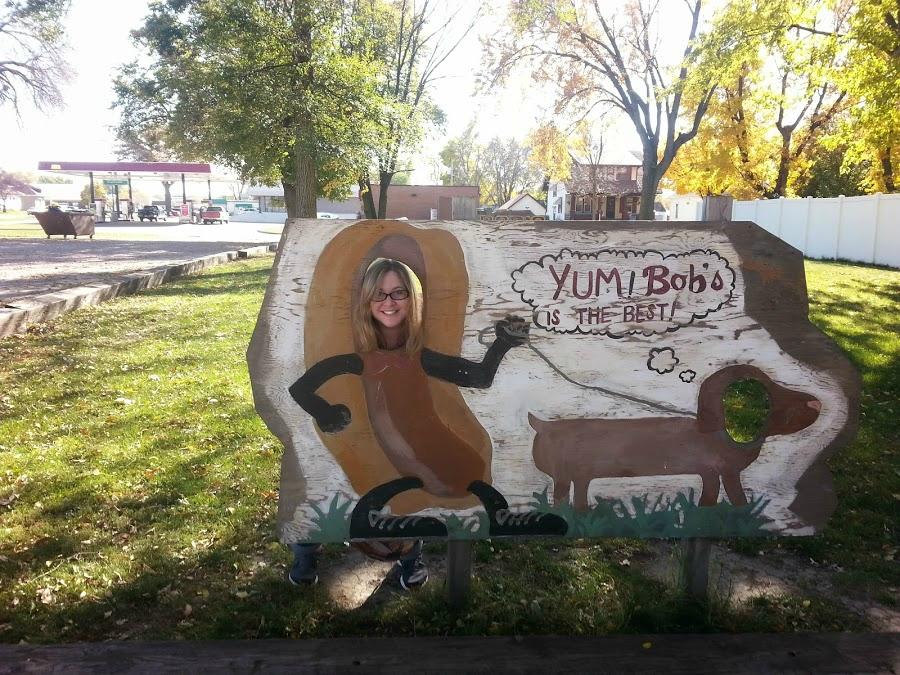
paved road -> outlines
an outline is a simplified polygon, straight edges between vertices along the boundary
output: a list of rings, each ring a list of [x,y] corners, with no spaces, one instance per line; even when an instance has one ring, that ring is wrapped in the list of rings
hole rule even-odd
[[[277,242],[281,236],[270,232],[279,228],[276,224],[236,223],[224,225],[207,225],[164,223],[135,223],[131,224],[97,224],[95,239],[0,238],[0,306],[14,304],[15,300],[91,283],[108,281],[117,275],[180,263],[209,255],[265,243]],[[115,236],[122,233],[139,234],[143,240],[104,239],[104,235]]]
[[[180,224],[173,222],[141,222],[131,223],[97,223],[95,239],[102,239],[106,232],[113,236],[120,234],[138,234],[143,237],[150,236],[155,239],[175,241],[232,242],[257,243],[277,242],[281,235],[266,233],[261,230],[280,230],[281,224],[274,223],[256,223],[240,222],[221,224]]]

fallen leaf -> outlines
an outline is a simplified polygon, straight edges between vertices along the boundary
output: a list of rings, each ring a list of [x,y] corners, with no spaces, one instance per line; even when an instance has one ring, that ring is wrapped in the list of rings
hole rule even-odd
[[[193,610],[191,605],[190,604],[186,604],[184,608],[183,613],[185,617],[189,617],[192,613]]]

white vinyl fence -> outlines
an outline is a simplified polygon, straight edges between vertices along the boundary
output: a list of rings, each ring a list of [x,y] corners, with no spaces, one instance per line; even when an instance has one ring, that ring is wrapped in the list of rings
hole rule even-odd
[[[900,268],[900,194],[878,194],[856,197],[818,198],[734,201],[732,213],[732,221],[752,221],[801,251],[808,257],[822,259],[842,259]]]

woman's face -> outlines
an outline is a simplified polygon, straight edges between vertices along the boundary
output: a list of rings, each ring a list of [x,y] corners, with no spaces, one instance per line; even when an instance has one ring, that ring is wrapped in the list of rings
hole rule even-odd
[[[408,290],[396,272],[389,270],[381,278],[376,286],[375,297],[385,295],[384,300],[371,299],[370,306],[373,319],[385,329],[393,329],[402,326],[406,320],[409,308]],[[407,291],[407,296],[398,300],[393,298],[389,295],[398,291]]]

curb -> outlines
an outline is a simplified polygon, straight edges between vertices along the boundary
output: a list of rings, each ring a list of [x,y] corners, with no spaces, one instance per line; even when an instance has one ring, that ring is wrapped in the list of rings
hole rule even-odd
[[[144,272],[125,273],[111,282],[94,283],[45,294],[25,297],[0,308],[0,338],[25,331],[29,325],[49,320],[81,307],[96,305],[111,299],[136,293],[143,290],[157,287],[169,281],[238,259],[243,259],[276,251],[278,245],[274,243],[214,254],[172,265],[157,268]]]

